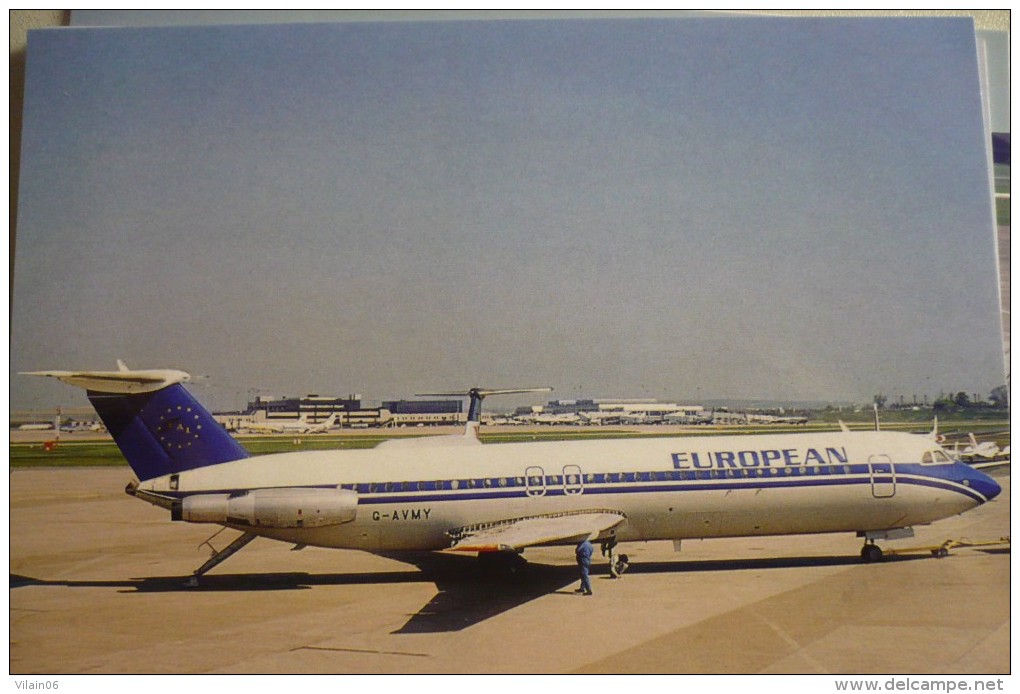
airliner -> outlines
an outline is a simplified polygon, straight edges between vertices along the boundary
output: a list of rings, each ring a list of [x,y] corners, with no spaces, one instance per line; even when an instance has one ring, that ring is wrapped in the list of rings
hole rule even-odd
[[[121,362],[117,371],[32,371],[83,388],[136,475],[125,491],[134,497],[167,510],[173,521],[218,525],[240,531],[239,537],[193,572],[190,584],[254,539],[264,537],[296,545],[365,550],[371,552],[442,550],[476,553],[490,565],[518,566],[527,547],[574,544],[584,539],[602,543],[613,564],[616,543],[656,540],[852,532],[863,538],[862,560],[879,561],[883,553],[876,541],[911,536],[912,528],[968,511],[995,498],[1002,489],[991,477],[953,458],[929,436],[883,431],[848,431],[763,435],[480,444],[476,436],[483,396],[501,391],[472,390],[468,424],[463,435],[387,441],[373,449],[250,455],[184,387],[190,375],[170,369],[130,370]]]
[[[325,421],[315,424],[309,421],[307,414],[302,414],[298,420],[290,421],[270,422],[266,421],[260,422],[252,422],[245,425],[247,429],[258,432],[302,434],[326,433],[339,422],[340,414],[334,412]]]
[[[990,459],[999,455],[1001,451],[997,444],[993,441],[978,442],[974,434],[970,433],[968,436],[970,443],[960,454],[965,458],[969,458],[973,459],[977,458]]]

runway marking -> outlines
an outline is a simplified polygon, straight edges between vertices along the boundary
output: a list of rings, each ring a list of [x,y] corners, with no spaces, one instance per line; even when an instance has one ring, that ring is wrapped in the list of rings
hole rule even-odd
[[[777,636],[793,649],[793,653],[803,658],[812,664],[821,673],[829,673],[829,669],[821,662],[806,652],[806,646],[800,643],[778,624],[756,610],[752,614],[760,621],[773,631]]]
[[[303,646],[291,649],[291,652],[298,650],[314,650],[319,651],[342,652],[369,654],[409,656],[416,657],[431,657],[431,654],[421,653],[406,652],[351,648],[331,647]]]

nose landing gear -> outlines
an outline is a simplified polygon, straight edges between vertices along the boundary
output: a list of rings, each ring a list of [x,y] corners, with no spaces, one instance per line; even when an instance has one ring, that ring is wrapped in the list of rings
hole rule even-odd
[[[861,554],[862,560],[866,563],[874,563],[882,561],[883,557],[883,551],[878,545],[873,542],[868,542],[862,547]]]
[[[875,544],[876,540],[895,540],[907,538],[914,536],[914,532],[912,527],[907,526],[882,530],[862,531],[857,533],[857,536],[864,538],[865,543],[861,551],[861,557],[864,563],[874,563],[882,561],[884,556],[881,548]]]

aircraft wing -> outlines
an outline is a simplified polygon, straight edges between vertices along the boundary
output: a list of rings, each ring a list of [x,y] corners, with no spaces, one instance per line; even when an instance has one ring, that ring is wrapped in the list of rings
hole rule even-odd
[[[975,463],[971,463],[970,466],[976,469],[983,470],[996,469],[1010,466],[1010,458],[1004,458],[1006,459],[992,460]]]
[[[456,540],[450,549],[457,551],[478,552],[518,551],[531,546],[555,544],[570,544],[586,539],[597,539],[605,536],[627,519],[622,512],[610,510],[592,510],[558,514],[534,516],[458,528],[447,533]]]

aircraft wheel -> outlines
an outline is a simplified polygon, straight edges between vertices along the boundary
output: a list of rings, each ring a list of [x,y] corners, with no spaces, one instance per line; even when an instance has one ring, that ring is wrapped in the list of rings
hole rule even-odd
[[[629,567],[629,557],[625,554],[621,554],[618,558],[616,569],[616,573],[621,576]]]
[[[861,552],[861,557],[865,563],[873,563],[881,561],[883,557],[883,553],[880,547],[872,543],[863,545]]]

